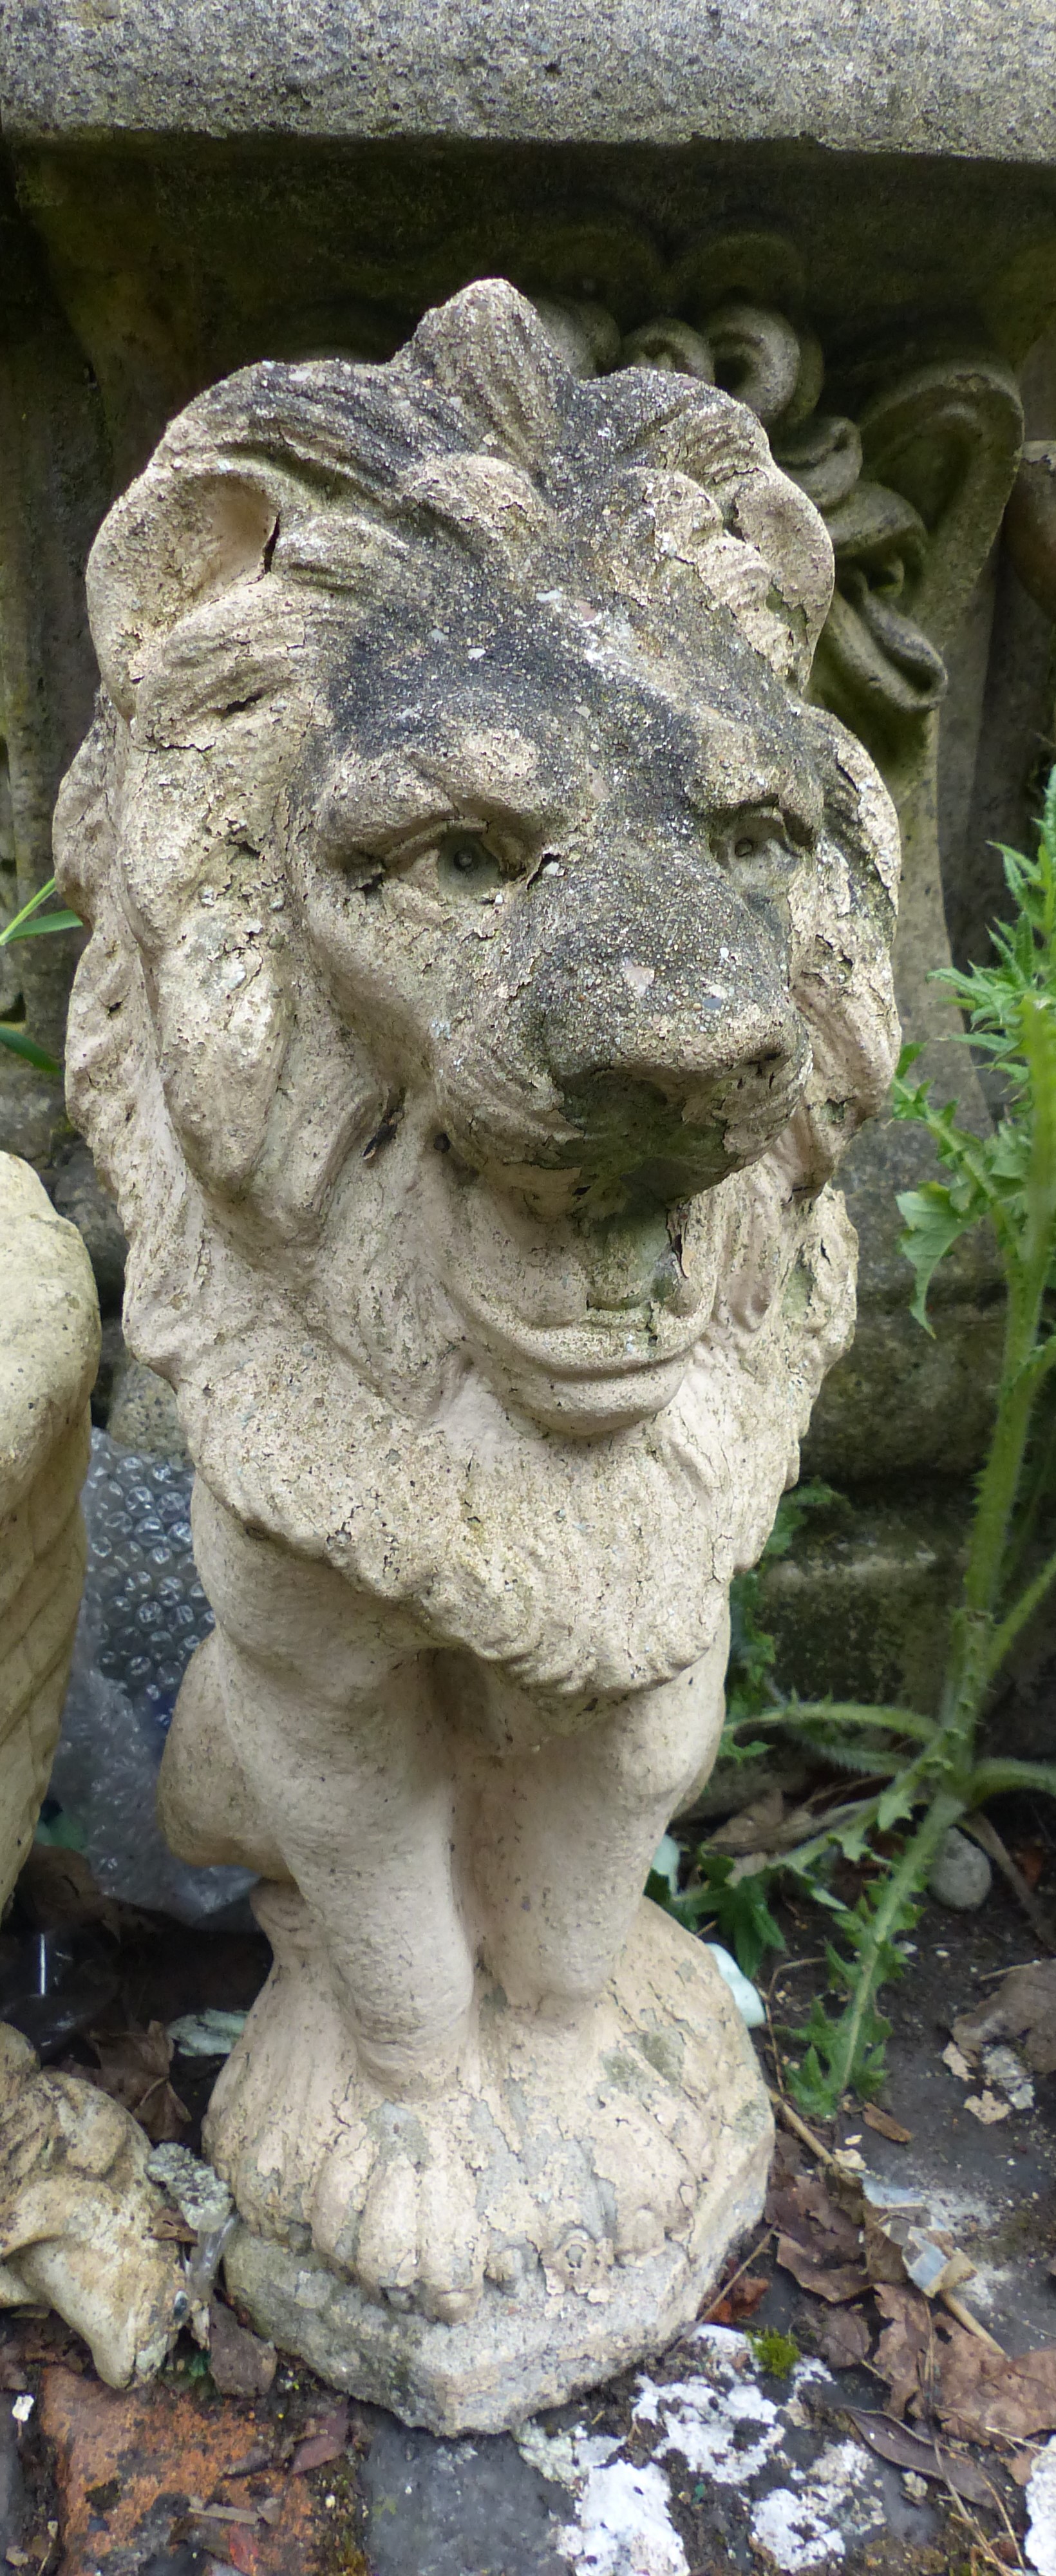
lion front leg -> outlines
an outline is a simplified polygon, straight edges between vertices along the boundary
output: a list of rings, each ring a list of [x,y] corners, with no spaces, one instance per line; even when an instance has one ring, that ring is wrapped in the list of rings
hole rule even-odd
[[[553,1737],[530,1755],[486,1765],[475,1851],[475,1873],[484,1927],[484,1956],[511,2001],[554,2019],[572,2019],[605,1988],[623,1951],[657,1843],[690,1787],[711,1767],[722,1729],[729,1617],[708,1653],[674,1680],[630,1698],[581,1732]]]
[[[247,1785],[250,1813],[262,1821],[246,1833],[241,1854],[262,1865],[267,1879],[294,1883],[313,1922],[362,2070],[393,2095],[440,2079],[458,2058],[473,1984],[472,1962],[452,1876],[454,1787],[449,1748],[430,1705],[428,1658],[402,1657],[364,1689],[333,1703],[304,1668],[293,1673],[265,1650],[251,1652],[219,1629],[211,1679],[220,1683],[226,1735],[214,1786],[208,1768],[195,1779],[196,1796],[218,1814],[230,1801],[232,1772]],[[177,1804],[175,1780],[164,1802],[169,1818]],[[195,1840],[199,1855],[208,1847],[208,1824]]]
[[[273,1886],[256,1900],[276,1952],[276,1966],[215,2097],[210,2124],[212,2152],[232,2181],[245,2215],[283,2233],[335,2147],[356,2128],[341,2112],[356,2087],[395,2101],[448,2081],[464,2044],[473,1988],[473,1962],[454,1876],[454,1781],[449,1734],[432,1706],[432,1658],[418,1649],[416,1632],[377,1604],[364,1608],[344,1579],[248,1533],[199,1481],[194,1502],[195,1552],[217,1620],[216,1633],[189,1670],[166,1752],[161,1791],[162,1818],[176,1847],[199,1860],[240,1857],[258,1865]]]

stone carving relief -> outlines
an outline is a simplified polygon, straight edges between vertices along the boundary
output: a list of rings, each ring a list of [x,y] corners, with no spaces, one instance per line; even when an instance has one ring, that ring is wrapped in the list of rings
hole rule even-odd
[[[129,1230],[128,1338],[174,1384],[197,1469],[195,1550],[218,1625],[186,1676],[162,1780],[165,1829],[188,1859],[251,1864],[276,1965],[212,2101],[207,2146],[242,2212],[229,2275],[259,2322],[339,2381],[440,2429],[505,2424],[661,2342],[696,2309],[725,2247],[761,2205],[770,2118],[743,2030],[706,1952],[638,1897],[659,1832],[712,1760],[721,1720],[729,1577],[758,1556],[821,1379],[853,1325],[854,1240],[831,1180],[843,1148],[886,1093],[897,1037],[889,965],[900,848],[893,804],[861,743],[805,694],[832,593],[832,547],[812,501],[773,461],[759,418],[696,370],[573,374],[513,288],[485,281],[431,313],[389,365],[259,364],[202,395],[175,423],[96,541],[88,584],[104,697],[56,818],[61,884],[93,928],[70,1007],[70,1096]]]
[[[914,785],[927,758],[930,724],[948,686],[943,653],[1001,521],[1021,450],[1022,412],[1014,375],[996,356],[970,349],[896,368],[879,353],[858,370],[866,389],[857,420],[824,407],[825,361],[819,338],[766,299],[722,294],[697,327],[676,315],[661,314],[623,334],[606,308],[568,298],[540,297],[536,307],[554,343],[580,376],[635,364],[718,383],[749,407],[767,430],[773,455],[824,516],[835,558],[835,589],[813,666],[810,695],[849,725],[866,744],[898,802]],[[782,246],[753,244],[754,264],[775,267]],[[728,259],[736,244],[716,245]]]

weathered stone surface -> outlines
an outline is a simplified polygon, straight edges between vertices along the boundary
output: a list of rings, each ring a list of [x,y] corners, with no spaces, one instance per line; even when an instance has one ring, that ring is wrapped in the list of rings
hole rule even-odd
[[[105,1424],[112,1438],[135,1453],[185,1462],[188,1454],[173,1390],[163,1377],[124,1352],[115,1368]]]
[[[165,2202],[145,2176],[149,2142],[131,2114],[97,2087],[78,2078],[39,2069],[35,2053],[20,2033],[0,2022],[0,2307],[52,2307],[87,2340],[100,2377],[116,2388],[155,2373],[192,2310],[175,2245],[161,2242],[152,2233]]]
[[[843,1489],[879,1486],[902,1477],[968,1477],[983,1456],[992,1418],[1004,1327],[1003,1294],[995,1246],[986,1231],[969,1238],[943,1263],[929,1295],[931,1334],[909,1312],[910,1270],[899,1248],[902,1224],[896,1197],[935,1176],[933,1150],[923,1131],[886,1115],[852,1147],[840,1179],[861,1248],[855,1341],[821,1390],[804,1449],[804,1468]],[[985,1118],[967,1051],[951,1071],[947,1061],[954,1048],[931,1047],[924,1070],[934,1078],[941,1102],[966,1091],[965,1120]]]
[[[32,13],[6,0],[2,111],[5,130],[15,138],[121,131],[148,134],[174,129],[213,136],[246,132],[375,137],[396,135],[687,144],[702,136],[741,143],[766,136],[847,148],[1047,162],[1056,157],[1051,16],[1045,0],[1022,0],[1011,16],[1000,0],[969,0],[952,10],[940,0],[877,0],[835,24],[824,1],[662,0],[644,12],[637,0],[616,0],[606,14],[603,43],[589,0],[571,8],[540,0],[527,12],[513,0],[493,0],[484,19],[455,0],[337,0],[313,13],[284,0],[198,0],[192,14],[158,0],[84,10],[65,0],[40,0]]]
[[[430,313],[388,368],[265,365],[219,386],[182,415],[96,541],[88,580],[106,701],[56,817],[61,877],[93,931],[70,1011],[71,1092],[131,1236],[125,1319],[131,1346],[173,1382],[197,1470],[194,1543],[218,1628],[190,1665],[165,1759],[163,1818],[182,1855],[258,1868],[279,1965],[210,2111],[209,2148],[255,2234],[238,2260],[293,2307],[280,2332],[303,2348],[322,2303],[330,2369],[370,2315],[373,2386],[432,2422],[491,2421],[592,2376],[689,2312],[760,2187],[768,2130],[759,2084],[682,1938],[635,1906],[658,1832],[712,1755],[720,1723],[728,1577],[761,1547],[822,1373],[850,1333],[854,1245],[830,1180],[844,1146],[885,1094],[895,1039],[889,959],[899,852],[893,806],[860,743],[804,695],[833,580],[828,536],[747,408],[700,379],[632,366],[598,382],[571,373],[525,300],[492,280]],[[738,2118],[706,2135],[715,2065]],[[644,2057],[655,2073],[633,2105],[608,2093]]]
[[[947,1616],[959,1589],[966,1555],[971,1494],[969,1483],[934,1483],[909,1495],[898,1480],[878,1495],[840,1500],[831,1512],[811,1517],[792,1552],[763,1565],[761,1583],[763,1625],[775,1637],[781,1686],[811,1698],[827,1696],[934,1710],[944,1668]]]
[[[475,2576],[475,2570],[499,2565],[507,2576],[568,2576],[569,2560],[557,2537],[568,2515],[568,2491],[522,2455],[512,2438],[442,2442],[379,2415],[359,2475],[370,2520],[366,2542],[375,2576]]]
[[[6,1900],[32,1839],[51,1765],[68,1676],[83,1579],[85,1543],[78,1498],[88,1460],[90,1392],[99,1348],[98,1306],[88,1256],[76,1228],[56,1216],[34,1171],[18,1158],[0,1153],[0,1237],[4,1250],[4,1299],[0,1351],[0,1907]]]
[[[458,2101],[390,2103],[360,2073],[313,1957],[285,1918],[290,1900],[269,1899],[262,1917],[277,1947],[273,1982],[211,2106],[210,2126],[228,2161],[244,2142],[232,2179],[247,2218],[224,2259],[229,2286],[258,2328],[351,2394],[379,2399],[404,2420],[439,2432],[497,2431],[598,2381],[600,2352],[607,2372],[662,2349],[699,2311],[729,2250],[760,2217],[773,2128],[750,2040],[708,1951],[652,1906],[644,1903],[606,1993],[564,2029],[509,2014],[486,1983],[479,1997],[479,2040]],[[285,2242],[275,2242],[275,2177],[265,2169],[278,2063],[287,2100],[303,2103],[298,2175],[284,2174]],[[330,2263],[288,2244],[290,2187],[305,2211],[315,2206],[315,2243],[335,2230]]]

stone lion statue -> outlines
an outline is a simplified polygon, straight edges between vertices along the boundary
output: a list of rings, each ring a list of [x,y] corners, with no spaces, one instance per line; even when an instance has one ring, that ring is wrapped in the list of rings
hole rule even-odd
[[[830,1180],[842,1149],[886,1093],[896,1032],[889,967],[899,847],[891,801],[858,741],[804,697],[833,574],[828,536],[747,409],[709,384],[643,366],[581,382],[514,289],[489,280],[430,313],[390,364],[258,364],[194,400],[99,533],[88,574],[101,709],[59,801],[59,879],[93,928],[71,1006],[70,1100],[118,1200],[132,1246],[125,1322],[132,1347],[175,1385],[196,1469],[195,1547],[217,1627],[188,1669],[162,1774],[163,1822],[182,1855],[255,1867],[276,1967],[213,2098],[208,2142],[245,2219],[228,2267],[259,2322],[338,2381],[441,2428],[509,2422],[662,2340],[694,2310],[764,2184],[770,2117],[743,2031],[708,1954],[639,1896],[659,1834],[712,1761],[721,1721],[729,1578],[758,1557],[820,1381],[853,1329],[854,1236]]]

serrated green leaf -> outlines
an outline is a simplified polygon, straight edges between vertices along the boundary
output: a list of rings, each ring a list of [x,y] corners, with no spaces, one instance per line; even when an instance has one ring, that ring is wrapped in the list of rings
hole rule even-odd
[[[861,1861],[869,1846],[869,1821],[868,1817],[861,1819],[850,1819],[845,1823],[832,1829],[832,1839],[846,1859],[853,1864]]]
[[[927,1182],[919,1190],[898,1193],[896,1203],[906,1226],[899,1247],[912,1268],[916,1284],[910,1311],[930,1336],[935,1337],[926,1312],[926,1297],[934,1272],[945,1255],[974,1220],[967,1218],[954,1206],[949,1186],[936,1182]]]
[[[899,1821],[910,1816],[921,1797],[919,1779],[909,1779],[904,1769],[891,1782],[889,1787],[881,1794],[876,1811],[876,1827],[881,1832],[887,1832]]]

